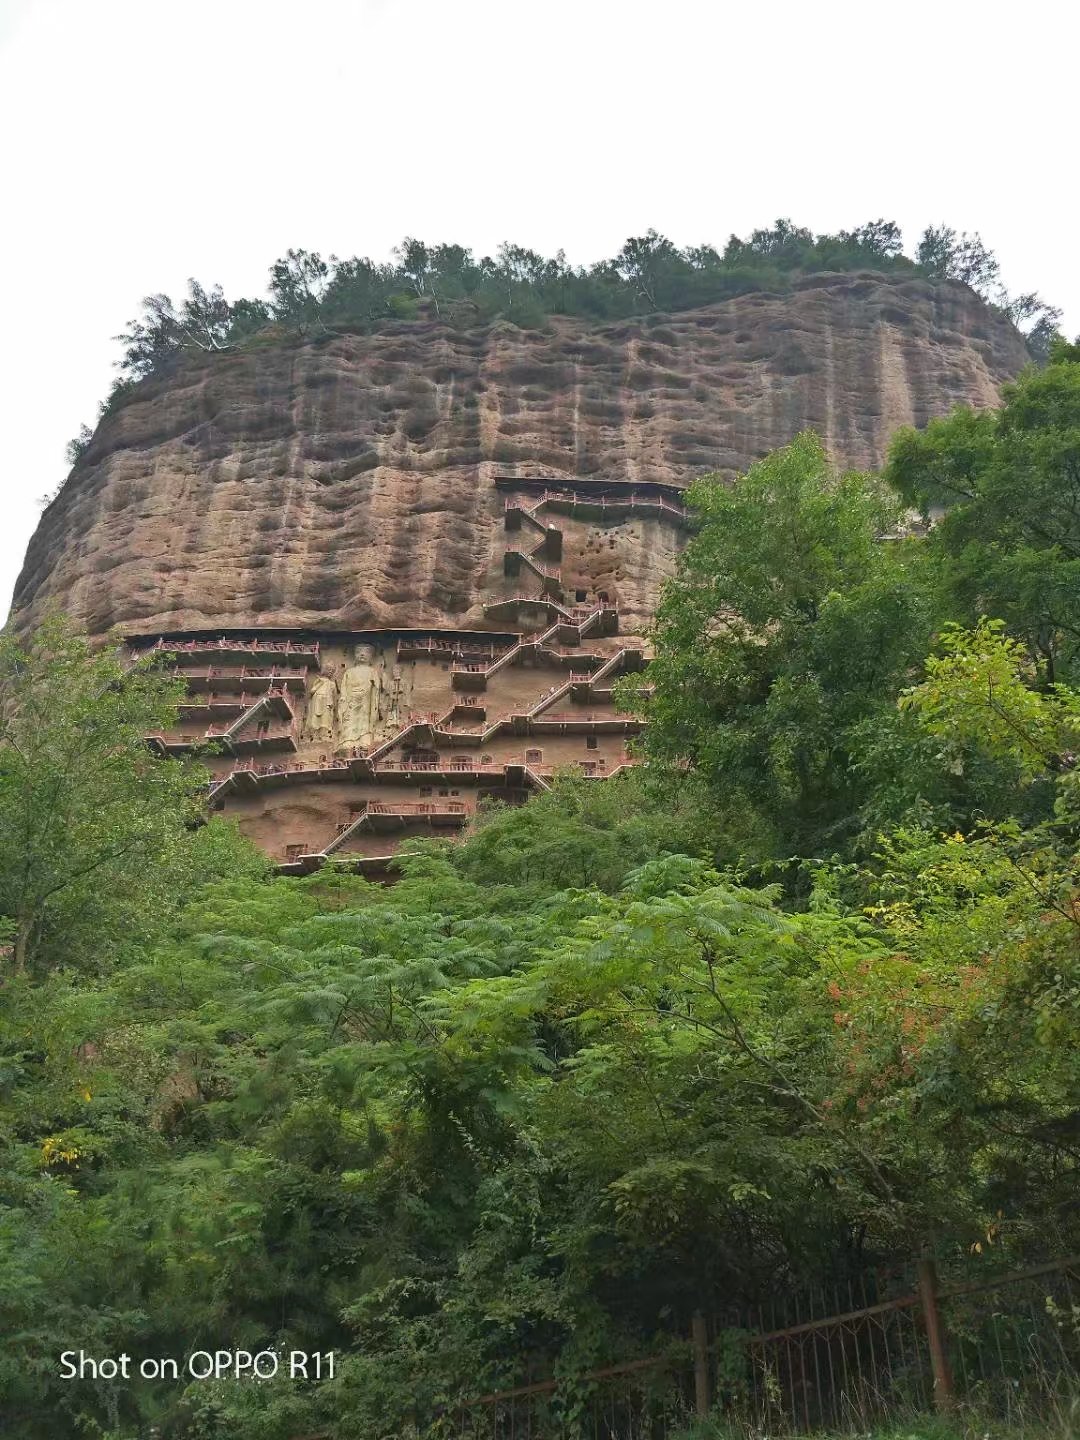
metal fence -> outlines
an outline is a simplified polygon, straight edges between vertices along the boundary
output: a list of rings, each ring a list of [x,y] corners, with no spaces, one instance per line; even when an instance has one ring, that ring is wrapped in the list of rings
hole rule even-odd
[[[668,1440],[691,1423],[696,1412],[692,1361],[673,1357],[666,1359],[654,1357],[589,1372],[570,1379],[550,1380],[484,1395],[444,1412],[427,1432],[430,1437],[467,1437],[471,1440],[577,1440]]]
[[[707,1413],[721,1416],[748,1433],[767,1434],[864,1429],[885,1417],[960,1406],[1013,1421],[1043,1419],[1080,1425],[1080,1256],[1005,1274],[938,1273],[928,1259],[904,1271],[875,1271],[842,1285],[792,1293],[785,1299],[749,1312],[695,1316],[689,1335],[660,1354],[570,1377],[545,1379],[469,1399],[437,1415],[426,1434],[488,1440],[667,1440]]]
[[[1012,1421],[1022,1421],[1032,1415],[1071,1420],[1071,1428],[1080,1432],[1080,1256],[1068,1261],[1045,1265],[994,1280],[945,1284],[940,1291],[941,1320],[948,1339],[947,1354],[951,1381],[957,1395],[970,1404]]]
[[[738,1332],[719,1335],[718,1348],[723,1381],[717,1400],[755,1428],[810,1430],[862,1426],[889,1410],[929,1407],[933,1392],[933,1361],[919,1293],[909,1278],[873,1272],[842,1285],[803,1292],[756,1314],[757,1326],[740,1345]]]

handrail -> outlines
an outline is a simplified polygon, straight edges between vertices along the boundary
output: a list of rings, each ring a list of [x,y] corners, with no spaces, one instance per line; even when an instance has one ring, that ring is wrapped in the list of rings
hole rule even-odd
[[[255,735],[235,737],[238,743],[262,742],[267,740],[291,737],[295,738],[295,729],[293,725],[274,728]],[[239,721],[230,726],[221,722],[207,727],[206,738],[220,738],[226,736],[239,727]]]
[[[592,713],[584,714],[572,711],[568,712],[560,711],[545,711],[537,715],[531,717],[534,722],[539,723],[550,721],[567,722],[571,721],[596,724],[613,722],[632,724],[641,724],[645,723],[631,716],[617,715],[608,715],[598,716]]]
[[[569,493],[565,491],[546,491],[530,505],[521,499],[508,498],[505,503],[505,510],[520,510],[531,517],[537,510],[550,503],[560,503],[572,506],[598,506],[602,508],[609,506],[636,508],[649,507],[667,511],[683,519],[689,518],[686,509],[660,497],[641,495],[636,492],[623,496],[602,497]]]
[[[270,641],[253,638],[249,640],[207,639],[195,639],[184,641],[169,641],[159,637],[152,645],[140,650],[139,654],[150,654],[156,652],[181,653],[189,654],[204,651],[233,652],[241,651],[269,654],[321,654],[319,641],[306,642],[292,641]]]
[[[366,813],[377,814],[450,814],[459,815],[468,813],[465,803],[460,801],[442,803],[430,802],[378,801],[368,801]]]
[[[373,770],[375,774],[384,773],[450,774],[466,772],[471,774],[484,773],[503,773],[504,765],[476,763],[467,767],[442,760],[438,761],[381,761],[373,762]]]

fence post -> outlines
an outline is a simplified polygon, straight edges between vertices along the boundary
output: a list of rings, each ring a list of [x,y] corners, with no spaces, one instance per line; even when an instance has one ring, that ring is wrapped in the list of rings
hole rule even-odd
[[[954,1401],[953,1381],[945,1344],[945,1336],[937,1299],[937,1280],[935,1263],[930,1253],[925,1253],[917,1262],[918,1287],[920,1302],[928,1340],[933,1380],[933,1398],[936,1409],[944,1411],[950,1409]]]
[[[695,1412],[699,1418],[707,1417],[711,1408],[707,1329],[704,1314],[697,1309],[692,1316],[691,1335],[694,1359]]]

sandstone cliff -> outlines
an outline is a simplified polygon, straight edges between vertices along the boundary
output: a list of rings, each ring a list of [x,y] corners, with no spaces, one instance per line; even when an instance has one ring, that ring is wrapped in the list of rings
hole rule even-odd
[[[755,294],[688,313],[596,326],[558,318],[541,334],[503,324],[464,333],[433,322],[402,324],[379,335],[287,340],[187,363],[170,376],[149,380],[102,425],[63,491],[42,516],[14,595],[21,625],[57,603],[97,635],[116,625],[131,633],[278,625],[349,629],[485,625],[483,601],[502,572],[503,504],[491,481],[501,472],[683,484],[706,469],[733,474],[804,427],[816,427],[839,462],[859,468],[877,465],[896,426],[922,423],[960,403],[988,406],[1027,359],[1021,338],[964,286],[851,274],[811,277],[789,295]],[[647,617],[659,581],[672,567],[671,540],[659,530],[603,554],[565,556],[565,580],[612,590],[632,627]]]

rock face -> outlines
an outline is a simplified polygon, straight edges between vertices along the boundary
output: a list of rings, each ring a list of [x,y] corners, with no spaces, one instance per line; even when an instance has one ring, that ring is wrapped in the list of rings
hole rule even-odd
[[[817,428],[837,461],[860,469],[877,465],[896,426],[922,423],[960,403],[987,406],[1027,359],[1021,338],[964,286],[852,274],[811,277],[790,295],[754,294],[692,312],[603,325],[556,318],[546,332],[526,332],[506,323],[471,332],[415,321],[376,335],[284,341],[186,363],[167,378],[149,380],[102,425],[64,490],[43,515],[15,591],[16,623],[27,624],[56,603],[95,635],[119,625],[125,633],[150,635],[234,627],[307,627],[354,632],[403,627],[490,628],[483,605],[504,587],[504,496],[493,482],[501,475],[680,485],[706,470],[734,473],[805,427]],[[644,519],[639,524],[566,534],[561,583],[571,591],[606,592],[619,603],[625,630],[642,626],[679,545],[679,530]],[[323,733],[342,710],[350,734],[368,735],[384,677],[372,657],[355,656],[335,695],[320,695],[311,733]]]
[[[539,334],[504,324],[469,333],[417,322],[381,334],[255,344],[146,382],[102,426],[32,540],[15,596],[20,627],[58,604],[96,636],[119,627],[134,650],[148,648],[187,679],[176,728],[149,739],[165,753],[204,752],[213,777],[211,805],[224,809],[291,874],[336,861],[379,874],[407,836],[459,833],[485,798],[518,803],[565,768],[601,780],[636,763],[632,740],[641,722],[617,706],[613,681],[641,669],[649,654],[641,636],[689,529],[680,488],[704,470],[734,474],[805,427],[817,428],[838,463],[875,467],[898,425],[920,424],[962,402],[988,406],[1027,358],[1021,338],[964,287],[849,275],[814,278],[786,297],[758,294],[689,313],[598,327],[561,319]]]

